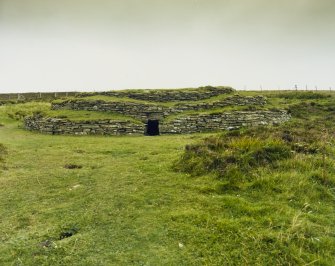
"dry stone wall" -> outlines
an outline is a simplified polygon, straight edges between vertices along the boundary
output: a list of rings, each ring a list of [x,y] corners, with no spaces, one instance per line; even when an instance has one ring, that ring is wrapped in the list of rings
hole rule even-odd
[[[52,109],[55,110],[65,109],[78,110],[114,112],[134,117],[141,120],[145,120],[151,117],[156,118],[160,118],[165,116],[169,114],[169,109],[166,107],[155,105],[137,103],[129,102],[109,102],[98,100],[94,101],[76,100],[71,100],[58,103],[52,103]]]
[[[261,96],[254,96],[256,97],[248,96],[244,96],[234,95],[221,100],[214,101],[210,102],[195,103],[183,104],[179,104],[170,109],[172,109],[172,113],[180,112],[190,110],[205,110],[225,107],[230,106],[252,106],[257,105],[262,106],[266,104],[267,103],[267,99],[265,97]]]
[[[136,124],[130,121],[101,120],[91,121],[70,121],[65,119],[57,118],[46,118],[39,116],[34,116],[32,117],[27,117],[24,122],[25,128],[29,130],[40,131],[38,132],[49,134],[57,134],[80,135],[124,135],[143,134],[144,130],[144,124]]]
[[[265,97],[259,96],[246,96],[232,95],[216,101],[199,101],[223,94],[231,93],[235,90],[225,87],[204,87],[199,89],[177,90],[131,91],[113,91],[100,93],[96,93],[110,96],[136,99],[149,101],[154,101],[157,103],[146,103],[126,101],[115,101],[89,100],[80,98],[86,94],[81,94],[79,98],[75,99],[52,103],[52,109],[57,110],[64,109],[94,111],[109,112],[113,112],[139,119],[143,123],[138,123],[128,120],[121,121],[108,119],[89,121],[71,121],[67,119],[59,118],[50,118],[37,115],[31,117],[27,117],[24,122],[26,129],[33,130],[49,134],[90,135],[130,135],[132,134],[143,135],[148,127],[148,135],[149,133],[150,124],[147,120],[159,120],[159,130],[161,134],[179,134],[226,130],[236,128],[263,125],[272,125],[281,123],[287,121],[290,117],[288,113],[282,110],[276,111],[265,110],[251,111],[230,111],[205,114],[196,114],[188,115],[182,113],[190,110],[195,111],[208,110],[230,106],[261,106],[265,105],[267,101]],[[179,103],[171,106],[162,104],[162,102],[174,102],[179,101]],[[167,116],[179,114],[173,119]],[[157,125],[158,121],[150,121]],[[182,101],[189,101],[189,103],[182,103]]]
[[[250,127],[262,125],[273,125],[282,123],[287,121],[290,119],[290,115],[285,111],[281,110],[275,111],[265,111],[236,111],[213,114],[191,115],[177,118],[171,121],[164,123],[160,126],[160,130],[161,134],[182,134],[213,131],[232,129],[243,127]]]
[[[282,123],[289,120],[290,116],[287,112],[282,110],[274,111],[265,111],[236,111],[212,114],[192,115],[177,118],[171,121],[163,121],[160,125],[160,134],[182,134],[224,130],[243,127],[249,127],[263,125],[273,125]],[[29,130],[33,130],[49,134],[89,135],[133,135],[131,134],[141,135],[145,134],[146,124],[138,124],[128,121],[100,120],[94,121],[70,121],[65,119],[55,118],[45,118],[41,116],[33,116],[25,119],[25,128]]]
[[[266,105],[266,97],[258,96],[255,97],[234,95],[218,101],[196,103],[180,104],[170,107],[160,105],[136,103],[134,102],[108,102],[100,100],[90,101],[77,99],[75,100],[70,100],[59,103],[52,103],[52,110],[66,109],[77,110],[100,111],[109,111],[131,116],[144,121],[148,119],[161,119],[169,115],[189,110],[199,110],[212,109],[231,106]]]
[[[130,91],[113,91],[90,93],[83,93],[78,97],[84,97],[90,95],[103,95],[117,97],[125,97],[133,99],[149,101],[158,102],[184,101],[196,101],[206,99],[217,96],[223,94],[229,94],[235,91],[230,87],[217,87],[207,86],[205,87],[201,87],[197,89],[172,90],[152,90]]]

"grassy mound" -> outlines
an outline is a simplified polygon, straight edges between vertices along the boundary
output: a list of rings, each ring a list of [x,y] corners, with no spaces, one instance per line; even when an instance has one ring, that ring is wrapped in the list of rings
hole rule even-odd
[[[255,168],[268,165],[273,165],[276,161],[289,158],[291,155],[291,150],[289,145],[280,139],[276,138],[270,138],[262,139],[258,137],[253,137],[245,133],[240,135],[240,132],[236,131],[217,137],[206,138],[203,143],[190,145],[186,145],[186,151],[176,166],[178,168],[193,175],[200,175],[210,172],[214,172],[221,177],[223,177],[230,173],[241,175]]]
[[[214,247],[228,238],[224,234],[234,235],[235,239],[226,244],[230,247],[229,258],[237,262],[236,258],[245,259],[245,264],[294,265],[303,265],[309,263],[320,265],[333,265],[335,250],[334,220],[335,186],[335,143],[333,131],[335,120],[329,105],[312,103],[300,103],[289,108],[294,118],[290,123],[277,128],[262,128],[227,132],[223,134],[209,137],[197,143],[186,146],[184,152],[174,165],[175,170],[188,173],[193,177],[193,182],[206,176],[212,179],[215,185],[199,188],[203,193],[222,198],[225,213],[218,214],[218,222],[208,225],[212,230],[210,238]],[[196,215],[191,223],[198,224],[206,223],[206,218]],[[227,223],[227,216],[231,215],[236,220]],[[249,254],[260,254],[257,258]],[[243,243],[244,247],[238,247],[239,243]],[[241,252],[240,256],[235,252]]]
[[[45,113],[49,111],[50,109],[50,103],[44,102],[28,102],[26,103],[4,105],[0,111],[0,113],[1,113],[9,118],[15,120],[23,120],[25,117],[30,116],[36,113]]]

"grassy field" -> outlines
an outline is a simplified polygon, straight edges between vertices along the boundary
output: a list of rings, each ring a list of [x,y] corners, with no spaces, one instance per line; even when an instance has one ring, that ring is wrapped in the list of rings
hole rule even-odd
[[[23,130],[21,118],[37,111],[48,111],[49,103],[30,103],[0,107],[0,265],[335,265],[335,166],[334,155],[335,97],[298,94],[279,95],[267,91],[271,106],[288,108],[293,117],[291,121],[281,127],[234,131],[222,134],[202,134],[148,137],[56,136],[44,135]]]

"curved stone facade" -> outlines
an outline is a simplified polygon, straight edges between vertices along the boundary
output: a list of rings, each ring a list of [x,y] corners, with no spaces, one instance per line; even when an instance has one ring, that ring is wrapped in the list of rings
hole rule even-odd
[[[173,89],[165,90],[167,89],[159,90],[140,90],[136,91],[132,90],[124,91],[109,91],[105,92],[85,93],[78,95],[79,97],[83,97],[91,95],[104,95],[109,96],[135,99],[156,102],[186,101],[195,101],[207,99],[220,95],[233,93],[235,90],[230,87],[217,87],[208,86],[195,89]]]
[[[144,124],[136,124],[132,122],[128,121],[103,120],[89,121],[70,121],[65,119],[57,118],[46,118],[39,116],[35,116],[31,117],[27,117],[24,121],[24,125],[26,129],[31,130],[38,131],[42,133],[51,134],[84,135],[124,135],[143,134],[144,130]]]
[[[58,103],[52,103],[52,109],[55,110],[65,109],[93,111],[109,111],[131,116],[144,121],[151,118],[161,119],[169,115],[190,110],[205,110],[225,107],[230,106],[237,106],[262,105],[266,104],[266,98],[262,96],[254,96],[256,97],[233,95],[235,96],[230,96],[224,99],[210,102],[179,104],[171,107],[167,107],[162,105],[131,102],[123,102],[95,100],[85,100],[81,99],[69,100]]]
[[[140,135],[179,134],[217,131],[243,127],[278,124],[287,121],[290,117],[286,110],[275,111],[265,110],[267,99],[262,96],[242,96],[237,94],[205,100],[220,95],[235,92],[231,87],[212,87],[208,86],[195,89],[169,90],[142,90],[116,91],[93,93],[80,93],[77,98],[52,103],[51,110],[63,110],[61,109],[107,112],[120,114],[128,117],[123,117],[119,120],[111,120],[73,121],[68,118],[50,118],[39,115],[25,118],[25,129],[51,134],[67,134],[86,135],[90,134],[109,135],[126,135],[135,134]],[[237,107],[240,106],[254,106],[246,111],[236,110],[228,112],[226,107]],[[113,98],[101,97],[89,98],[94,95],[114,96]],[[124,98],[119,100],[114,97]],[[259,106],[263,108],[253,108]],[[137,100],[145,100],[146,102]]]
[[[234,129],[245,127],[250,127],[264,125],[273,125],[282,123],[287,121],[290,119],[290,115],[284,110],[272,111],[265,111],[236,111],[220,113],[210,114],[191,115],[177,118],[161,125],[160,130],[161,134],[179,134],[196,133],[214,131]]]
[[[280,110],[276,111],[237,111],[209,114],[191,115],[177,118],[173,120],[160,123],[159,128],[160,134],[182,134],[224,130],[236,128],[264,125],[272,125],[282,123],[290,120],[290,115],[285,111]],[[138,124],[128,121],[102,120],[90,121],[70,121],[65,119],[55,118],[46,118],[39,116],[25,118],[25,128],[29,130],[33,130],[49,134],[100,135],[142,135],[146,133],[146,123]]]

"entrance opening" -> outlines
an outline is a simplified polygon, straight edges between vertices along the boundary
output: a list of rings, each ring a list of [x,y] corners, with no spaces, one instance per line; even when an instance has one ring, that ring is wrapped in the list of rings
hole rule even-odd
[[[159,135],[159,120],[148,120],[146,130],[146,135],[150,136],[154,136]]]

